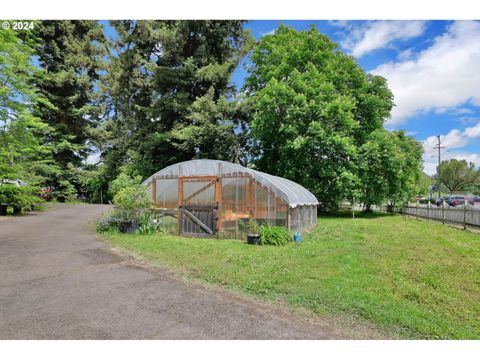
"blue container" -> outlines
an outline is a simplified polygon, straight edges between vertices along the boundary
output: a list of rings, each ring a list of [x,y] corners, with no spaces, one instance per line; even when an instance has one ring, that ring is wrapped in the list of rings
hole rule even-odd
[[[302,237],[300,233],[297,231],[294,235],[294,240],[297,244],[298,243],[302,241]]]

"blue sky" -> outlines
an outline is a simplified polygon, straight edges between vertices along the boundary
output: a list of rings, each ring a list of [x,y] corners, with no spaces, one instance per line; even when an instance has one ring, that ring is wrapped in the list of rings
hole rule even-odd
[[[387,80],[394,94],[396,106],[392,112],[392,117],[385,123],[385,127],[390,130],[401,129],[424,143],[425,173],[434,174],[436,165],[436,153],[433,148],[437,135],[442,135],[442,141],[446,147],[441,156],[445,159],[454,158],[465,159],[473,162],[480,168],[480,21],[354,21],[300,20],[296,21],[268,20],[253,20],[245,25],[258,40],[263,36],[273,33],[280,24],[286,24],[297,30],[304,30],[313,25],[337,43],[342,51],[355,57],[358,63],[365,71],[384,76]],[[232,82],[240,89],[247,74],[243,66],[249,61],[247,57],[232,75]],[[113,35],[111,28],[107,25],[107,34]]]

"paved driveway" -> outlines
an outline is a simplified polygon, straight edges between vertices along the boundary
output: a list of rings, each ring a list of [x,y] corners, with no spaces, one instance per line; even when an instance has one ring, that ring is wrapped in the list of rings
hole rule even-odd
[[[111,251],[107,244],[97,240],[87,226],[88,221],[105,210],[106,206],[90,205],[55,205],[50,211],[0,220],[0,339],[242,339],[284,339],[333,338],[343,336],[328,325],[314,324],[270,305],[248,300],[229,292],[200,285],[187,283],[165,270],[143,267],[130,258]]]

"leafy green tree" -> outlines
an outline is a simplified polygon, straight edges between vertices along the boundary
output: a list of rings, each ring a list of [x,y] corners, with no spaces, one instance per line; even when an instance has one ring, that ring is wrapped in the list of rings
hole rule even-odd
[[[315,193],[323,209],[335,208],[340,200],[354,196],[353,187],[359,182],[357,171],[358,147],[365,143],[372,132],[381,128],[393,105],[393,97],[383,78],[365,73],[352,58],[339,51],[336,44],[313,27],[306,31],[296,31],[286,26],[280,26],[273,35],[264,36],[251,55],[252,64],[245,86],[253,112],[252,131],[256,147],[256,166],[261,170],[297,181]]]
[[[419,178],[419,180],[417,184],[417,193],[420,194],[428,194],[430,191],[430,186],[435,185],[434,180],[428,175],[423,172],[422,173]]]
[[[35,28],[35,35],[38,39],[38,45],[36,51],[41,72],[35,79],[35,85],[48,103],[41,101],[36,103],[35,115],[42,119],[52,129],[45,144],[51,146],[56,168],[47,168],[50,184],[56,188],[56,197],[60,200],[67,200],[79,191],[79,180],[72,177],[72,172],[80,168],[91,150],[92,129],[98,126],[98,120],[105,109],[98,103],[100,94],[97,90],[102,70],[105,69],[104,58],[106,54],[105,40],[102,27],[98,22],[86,20],[49,20],[40,22]]]
[[[22,208],[29,208],[36,202],[40,202],[38,195],[38,185],[44,180],[40,175],[42,169],[52,164],[49,149],[42,144],[44,136],[49,133],[49,127],[32,114],[31,104],[35,101],[42,101],[48,104],[32,87],[31,80],[39,71],[31,64],[33,53],[34,38],[26,31],[21,38],[14,30],[1,30],[0,35],[0,173],[0,202],[2,206],[1,213],[5,212],[5,205],[12,206],[18,211]]]
[[[123,189],[131,187],[136,187],[140,185],[141,183],[141,178],[140,176],[136,176],[132,177],[125,171],[125,168],[123,168],[119,175],[111,183],[109,187],[109,191],[113,197],[116,195]]]
[[[437,173],[440,178],[440,180],[450,192],[471,191],[477,186],[480,181],[480,170],[475,169],[475,164],[464,160],[450,159],[452,160],[442,161],[437,168]]]
[[[392,204],[404,204],[411,200],[417,192],[417,185],[422,173],[422,158],[423,150],[421,144],[412,138],[405,136],[403,131],[390,132],[383,129],[379,129],[369,135],[367,142],[360,147],[358,160],[359,166],[358,174],[360,179],[361,196],[359,199],[369,212],[372,204],[380,204],[387,200]]]
[[[115,177],[119,164],[130,164],[133,172],[145,177],[169,164],[194,158],[213,158],[234,161],[241,157],[242,140],[235,132],[244,119],[234,101],[235,89],[229,82],[232,73],[242,58],[251,47],[252,37],[243,27],[243,21],[118,21],[112,22],[119,35],[114,45],[115,53],[110,62],[109,75],[105,80],[112,117],[105,129],[109,136],[109,146],[102,152],[109,176]]]
[[[81,196],[86,198],[89,202],[94,203],[108,203],[112,198],[108,192],[108,179],[105,174],[105,165],[101,164],[93,165],[95,164],[90,164],[82,168],[78,174],[78,178],[80,185],[80,192]]]

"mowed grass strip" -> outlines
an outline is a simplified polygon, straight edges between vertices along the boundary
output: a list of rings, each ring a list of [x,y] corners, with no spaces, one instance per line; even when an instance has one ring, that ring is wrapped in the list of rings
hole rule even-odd
[[[192,277],[219,284],[266,299],[285,301],[294,307],[304,307],[320,314],[333,314],[344,313],[364,319],[406,338],[480,339],[480,235],[456,229],[437,223],[407,219],[400,216],[376,214],[362,215],[354,219],[343,216],[321,216],[315,229],[305,236],[302,244],[291,243],[284,247],[252,246],[236,240],[198,239],[156,235],[147,236],[116,234],[105,235],[113,244],[127,249],[149,259],[182,271]]]

